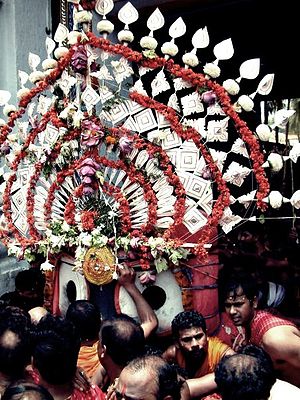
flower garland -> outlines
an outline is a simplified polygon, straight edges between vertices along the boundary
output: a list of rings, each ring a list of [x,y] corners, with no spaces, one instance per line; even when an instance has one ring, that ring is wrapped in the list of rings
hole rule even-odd
[[[268,195],[269,185],[263,167],[263,158],[257,140],[245,122],[241,120],[231,103],[228,95],[223,87],[207,78],[203,75],[175,64],[173,60],[159,57],[145,58],[143,54],[132,50],[126,46],[119,44],[114,45],[106,39],[98,38],[91,32],[87,32],[88,44],[93,47],[125,57],[128,61],[137,63],[147,68],[153,69],[163,67],[176,77],[179,77],[199,89],[204,87],[210,89],[222,106],[223,111],[232,119],[237,130],[250,149],[250,157],[253,163],[253,169],[259,187],[257,193],[257,206],[264,210],[267,204],[262,200]],[[122,161],[112,161],[100,156],[95,150],[89,149],[81,157],[66,168],[56,174],[56,180],[51,184],[44,208],[45,220],[49,222],[52,206],[56,192],[67,176],[72,176],[89,156],[102,166],[124,170],[132,183],[138,183],[143,189],[143,196],[148,205],[148,219],[139,230],[132,228],[129,203],[119,188],[104,184],[103,191],[114,197],[120,206],[122,229],[125,233],[129,232],[131,237],[146,241],[146,234],[150,234],[154,229],[157,219],[157,198],[147,178],[132,164],[128,164]],[[130,98],[142,106],[154,109],[168,120],[172,129],[184,140],[192,140],[200,151],[216,183],[219,194],[207,223],[205,227],[201,229],[201,235],[197,246],[194,250],[196,254],[202,255],[206,253],[203,246],[209,238],[212,228],[216,226],[222,216],[225,207],[229,205],[230,194],[227,185],[209,152],[203,143],[200,135],[194,128],[182,126],[176,113],[173,109],[136,92],[130,92]],[[11,208],[10,195],[16,175],[19,164],[27,155],[26,150],[34,141],[38,134],[44,130],[49,121],[57,128],[67,125],[58,117],[56,110],[50,109],[41,119],[37,126],[31,130],[21,150],[16,156],[11,166],[12,174],[8,179],[3,198],[3,209],[9,231],[13,233],[23,249],[34,244],[42,238],[34,225],[34,193],[36,184],[42,172],[45,162],[36,162],[34,173],[30,179],[27,194],[27,220],[29,227],[30,239],[22,237],[14,225],[11,216]],[[107,128],[109,134],[105,138],[106,145],[114,146],[124,138],[130,138],[138,150],[145,149],[151,156],[159,159],[160,165],[170,185],[174,187],[176,198],[174,209],[174,222],[164,233],[163,237],[169,242],[176,234],[176,227],[182,223],[185,210],[185,190],[178,176],[174,173],[168,156],[164,150],[152,143],[148,143],[137,135],[133,135],[124,128]],[[0,145],[4,142],[14,126],[17,119],[21,118],[32,99],[55,82],[69,65],[78,46],[76,44],[71,47],[66,55],[59,60],[56,68],[45,78],[41,81],[20,100],[18,111],[10,113],[7,124],[0,128]],[[75,225],[75,208],[74,199],[71,195],[66,205],[65,218],[70,225]],[[98,145],[102,132],[96,134],[92,133],[82,137],[82,144],[91,147]],[[62,142],[62,138],[55,145],[48,156],[46,162],[54,162],[60,153]],[[148,269],[151,258],[147,246],[140,246],[143,267]],[[84,225],[92,229],[94,214],[84,214]],[[78,138],[81,130],[75,129],[63,138]],[[84,194],[84,187],[80,185],[74,193],[75,198]],[[172,239],[174,247],[182,244],[179,240]],[[94,3],[86,1],[86,10]],[[94,181],[95,188],[99,185]],[[5,233],[1,232],[2,238]]]

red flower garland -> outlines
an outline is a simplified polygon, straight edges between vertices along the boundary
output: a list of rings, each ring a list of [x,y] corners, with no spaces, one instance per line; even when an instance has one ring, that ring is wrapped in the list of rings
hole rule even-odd
[[[112,53],[121,55],[131,62],[139,63],[144,66],[152,69],[160,67],[164,67],[172,74],[183,79],[199,89],[204,86],[215,92],[224,111],[234,122],[237,129],[244,141],[248,144],[254,172],[259,186],[257,193],[257,206],[265,210],[266,204],[261,200],[268,195],[269,185],[262,165],[263,156],[260,151],[258,141],[247,126],[245,122],[241,120],[231,104],[229,96],[222,86],[208,79],[203,75],[181,67],[170,60],[163,58],[145,59],[142,54],[120,44],[113,45],[107,39],[97,38],[93,33],[88,32],[89,45],[99,48]],[[201,230],[202,234],[199,244],[195,250],[198,254],[203,252],[203,244],[207,241],[212,227],[217,225],[223,213],[224,208],[229,205],[229,198],[230,194],[225,181],[210,154],[202,142],[199,134],[194,128],[186,128],[182,126],[174,110],[147,97],[134,92],[130,94],[131,98],[138,103],[154,109],[163,115],[170,123],[173,130],[181,137],[186,140],[192,139],[201,152],[214,177],[220,194],[215,203],[207,225]],[[34,140],[37,135],[45,129],[46,124],[51,121],[55,127],[65,126],[53,109],[44,115],[36,128],[32,129],[22,149],[16,156],[11,166],[13,172],[7,183],[3,198],[3,209],[7,222],[8,228],[24,248],[35,243],[41,237],[34,226],[33,212],[34,208],[34,188],[42,170],[43,164],[39,162],[35,164],[35,171],[30,180],[27,195],[27,218],[31,239],[22,237],[12,222],[10,196],[19,163],[26,157],[26,149]],[[127,174],[131,182],[139,183],[144,189],[144,197],[148,204],[148,220],[139,231],[135,230],[131,231],[130,208],[127,200],[117,188],[105,187],[108,192],[119,202],[122,209],[122,230],[130,232],[133,237],[139,237],[145,239],[143,232],[150,233],[153,229],[157,219],[157,199],[151,185],[147,182],[147,178],[132,165],[127,165],[121,161],[112,161],[93,153],[95,161],[111,168],[123,169]],[[165,232],[164,237],[169,240],[176,226],[181,223],[185,209],[185,190],[177,175],[173,172],[167,155],[161,148],[134,135],[135,146],[140,149],[145,149],[153,156],[159,157],[161,165],[169,183],[173,185],[177,198],[175,205],[174,224]],[[69,64],[76,47],[76,44],[70,48],[68,53],[58,61],[58,66],[44,80],[37,83],[36,87],[20,100],[18,111],[10,113],[7,124],[0,128],[0,145],[4,142],[14,126],[17,119],[23,115],[27,106],[34,97],[56,81]],[[45,215],[47,221],[50,217],[52,204],[55,197],[55,192],[67,177],[73,175],[75,171],[83,160],[90,155],[86,153],[81,159],[74,162],[67,168],[57,174],[56,182],[51,185],[45,205]],[[111,135],[106,138],[113,145],[118,137],[132,135],[124,128],[110,128]],[[75,206],[71,195],[66,207],[67,219],[73,223],[73,211]],[[56,144],[48,158],[53,162],[59,154],[62,142]],[[144,267],[149,267],[149,258],[148,249],[144,248],[142,253]],[[76,138],[80,135],[80,130],[75,130],[64,137]],[[80,188],[77,189],[76,195],[80,195]]]

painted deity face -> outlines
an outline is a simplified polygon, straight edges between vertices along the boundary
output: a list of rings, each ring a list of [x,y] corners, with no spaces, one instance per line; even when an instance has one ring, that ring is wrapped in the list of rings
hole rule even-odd
[[[116,400],[155,400],[157,397],[158,388],[157,387],[157,383],[155,377],[150,373],[145,373],[145,370],[135,371],[128,371],[125,367],[122,371],[116,385],[114,396]]]
[[[250,322],[254,315],[254,311],[257,304],[257,300],[250,301],[243,292],[243,290],[240,286],[235,292],[229,292],[224,304],[225,310],[232,320],[236,326],[243,326]]]
[[[208,346],[207,337],[206,333],[204,332],[202,328],[198,327],[191,327],[193,328],[183,329],[179,331],[179,337],[177,341],[178,346],[185,355],[190,358],[197,360],[201,359],[207,351]]]

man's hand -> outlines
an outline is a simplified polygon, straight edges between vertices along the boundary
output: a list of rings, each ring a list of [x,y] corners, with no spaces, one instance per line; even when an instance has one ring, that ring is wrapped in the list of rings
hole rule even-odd
[[[118,268],[118,272],[119,276],[118,281],[120,285],[126,288],[130,286],[135,285],[135,277],[136,275],[134,270],[133,269],[133,268],[128,267],[125,265],[120,265]]]
[[[75,375],[73,379],[73,384],[74,388],[75,388],[81,391],[81,392],[85,392],[89,391],[91,387],[93,387],[89,379],[82,368],[77,367]]]

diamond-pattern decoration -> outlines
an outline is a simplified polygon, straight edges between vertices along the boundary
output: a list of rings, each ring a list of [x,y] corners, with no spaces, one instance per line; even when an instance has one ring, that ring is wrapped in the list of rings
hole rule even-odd
[[[228,119],[224,119],[219,121],[215,120],[212,120],[208,122],[207,127],[207,135],[206,137],[207,141],[211,142],[215,141],[226,142],[228,141],[228,129],[227,131],[228,123]]]
[[[98,93],[90,86],[88,85],[85,89],[81,96],[82,101],[83,101],[88,108],[89,108],[95,105],[100,101],[100,97]]]
[[[181,98],[181,102],[183,109],[183,115],[186,116],[196,113],[200,113],[204,111],[204,107],[199,94],[195,92],[193,93],[188,95]]]

